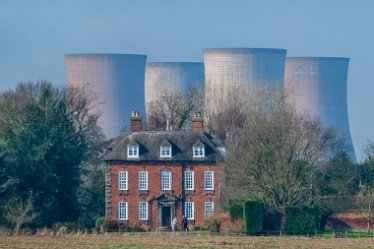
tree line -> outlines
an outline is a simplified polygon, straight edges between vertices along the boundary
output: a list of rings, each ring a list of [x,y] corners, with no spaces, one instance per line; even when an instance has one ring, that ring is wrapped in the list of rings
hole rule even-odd
[[[104,215],[104,175],[100,154],[104,145],[102,133],[96,122],[101,114],[93,113],[94,103],[88,89],[82,89],[62,87],[56,87],[47,82],[28,83],[19,83],[15,90],[10,90],[0,94],[0,198],[1,214],[0,222],[4,225],[18,229],[25,224],[31,227],[50,227],[59,222],[74,222],[77,226],[92,227],[96,218]]]

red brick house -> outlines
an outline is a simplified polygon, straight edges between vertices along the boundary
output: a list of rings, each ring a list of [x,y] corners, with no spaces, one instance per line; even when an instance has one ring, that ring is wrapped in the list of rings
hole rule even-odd
[[[204,226],[205,220],[219,206],[220,178],[220,170],[217,164],[224,159],[225,148],[222,143],[213,138],[210,134],[203,131],[203,120],[199,114],[192,119],[192,131],[142,131],[140,118],[137,112],[133,112],[131,119],[131,132],[127,132],[114,139],[108,148],[105,157],[106,165],[106,220],[120,222],[131,227],[135,226],[155,228],[160,227],[169,227],[172,219],[176,215],[178,222],[178,227],[181,228],[182,215],[186,216],[190,225]]]

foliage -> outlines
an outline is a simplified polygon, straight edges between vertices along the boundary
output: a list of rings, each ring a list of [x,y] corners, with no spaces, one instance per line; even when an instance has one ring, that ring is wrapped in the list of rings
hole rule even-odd
[[[318,172],[317,182],[317,186],[319,186],[319,193],[324,196],[349,196],[357,194],[358,190],[359,175],[358,170],[356,166],[350,159],[347,153],[343,151],[341,151],[334,156],[331,160],[324,164],[324,167],[322,167],[320,172]]]
[[[78,126],[77,118],[80,114],[78,109],[70,109],[72,103],[79,100],[73,98],[68,89],[55,87],[46,81],[36,83],[20,83],[15,90],[10,90],[0,94],[0,141],[3,141],[7,157],[5,170],[8,179],[0,179],[0,187],[12,186],[12,195],[25,200],[31,192],[33,197],[33,207],[39,215],[33,222],[33,226],[50,226],[56,222],[74,221],[78,218],[80,211],[77,190],[80,186],[82,181],[82,171],[81,164],[89,157],[93,143],[93,134],[99,131],[97,128],[94,133],[90,129],[96,125],[97,118],[93,116],[89,124],[82,122]],[[80,109],[81,113],[87,111],[88,106],[83,105]],[[92,115],[85,112],[86,117]],[[102,137],[98,133],[96,138]]]
[[[119,229],[119,223],[117,221],[113,220],[105,220],[103,224],[104,231],[109,232],[117,232]]]
[[[227,159],[223,166],[224,179],[223,190],[224,195],[233,198],[239,195],[260,195],[268,205],[276,209],[284,215],[284,208],[302,206],[315,202],[318,194],[318,173],[325,162],[341,148],[342,141],[338,139],[335,130],[331,127],[324,127],[320,120],[298,113],[293,106],[285,102],[285,97],[283,91],[277,88],[263,88],[259,90],[254,88],[251,94],[255,95],[253,101],[247,104],[239,91],[237,100],[244,102],[240,105],[227,106],[228,110],[237,110],[243,120],[238,126],[232,126],[226,131]],[[281,218],[281,230],[283,230],[285,220]],[[230,123],[231,116],[227,116],[228,121],[223,123]],[[250,90],[240,91],[246,93]]]
[[[252,196],[243,202],[243,213],[244,229],[247,235],[248,234],[255,234],[259,232],[263,229],[264,211],[264,203],[262,199],[258,197],[254,196]]]
[[[64,234],[64,233],[76,231],[79,229],[79,224],[75,222],[58,222],[54,223],[53,226],[52,226],[54,230]]]
[[[101,230],[103,227],[105,219],[105,217],[100,217],[96,219],[95,226],[96,229]]]
[[[19,234],[19,232],[22,226],[23,225],[30,222],[34,220],[38,215],[33,208],[32,197],[30,197],[25,200],[13,198],[9,200],[8,201],[3,208],[4,216],[4,217],[7,221],[13,225],[15,234]]]
[[[220,218],[220,214],[219,212],[215,212],[207,218],[205,222],[206,225],[208,229],[211,233],[216,232],[220,232],[221,221]]]
[[[95,227],[95,221],[100,217],[104,216],[105,212],[105,182],[104,169],[100,167],[98,168],[91,168],[86,170],[83,178],[82,183],[78,191],[79,205],[80,205],[81,213],[79,218],[79,222],[82,227],[91,228]]]
[[[228,203],[228,207],[230,216],[230,221],[233,222],[234,222],[240,219],[243,219],[243,199],[230,199]]]
[[[321,215],[318,208],[297,207],[299,208],[286,208],[286,213],[287,217],[285,225],[285,229],[288,234],[302,234],[300,235],[314,234],[316,230],[318,230],[320,226],[320,219]]]

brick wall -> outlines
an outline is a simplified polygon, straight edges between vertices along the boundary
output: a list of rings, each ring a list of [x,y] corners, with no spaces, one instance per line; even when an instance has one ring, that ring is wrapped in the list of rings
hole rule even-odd
[[[325,228],[326,230],[333,229],[337,230],[342,229],[347,229],[360,230],[367,229],[367,221],[368,213],[366,212],[336,212],[329,216],[326,221]]]
[[[194,202],[194,221],[189,221],[189,225],[204,226],[205,222],[204,217],[204,203],[208,201],[214,202],[214,209],[218,208],[219,203],[220,173],[219,168],[214,165],[190,165],[184,164],[183,167],[180,163],[168,164],[158,164],[111,165],[107,167],[107,179],[106,204],[107,208],[106,217],[107,220],[118,220],[118,202],[128,202],[128,219],[125,223],[131,226],[148,226],[154,228],[159,226],[158,221],[159,212],[158,209],[158,201],[154,199],[162,195],[172,196],[182,199],[175,204],[175,211],[178,222],[178,227],[181,228],[181,223],[183,212],[184,201],[190,201]],[[170,170],[172,175],[172,190],[161,190],[160,185],[160,172],[163,170]],[[194,170],[194,190],[183,191],[183,170]],[[118,191],[118,172],[123,170],[128,172],[128,191]],[[148,191],[140,191],[138,187],[138,171],[148,171]],[[214,170],[214,190],[204,190],[204,171]],[[138,203],[142,201],[148,202],[148,221],[138,221]]]

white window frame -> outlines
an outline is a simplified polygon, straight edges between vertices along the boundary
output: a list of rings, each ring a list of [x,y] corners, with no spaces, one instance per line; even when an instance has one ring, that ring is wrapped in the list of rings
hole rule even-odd
[[[141,190],[148,190],[148,172],[146,171],[139,171],[138,176],[138,189]]]
[[[187,219],[188,220],[194,220],[194,202],[185,202],[185,216]]]
[[[185,171],[184,174],[184,189],[187,190],[194,190],[194,171]]]
[[[171,190],[172,188],[172,172],[169,170],[162,170],[160,173],[160,186],[161,190]],[[167,179],[168,177],[168,181]]]
[[[141,220],[148,220],[148,202],[139,202],[138,207],[138,219]]]
[[[118,190],[124,191],[122,190],[128,190],[128,172],[126,171],[119,171],[118,174]]]
[[[210,170],[208,171],[204,171],[204,189],[207,190],[214,190],[214,171]],[[208,182],[208,178],[209,180],[208,175],[211,174],[210,181],[211,187],[207,186],[209,185]]]
[[[128,145],[127,150],[127,157],[130,158],[139,158],[139,146],[135,145]]]
[[[194,146],[193,149],[193,158],[201,158],[205,157],[205,147],[203,146]]]
[[[163,158],[171,158],[172,156],[172,148],[169,146],[161,146],[160,149],[160,157]]]
[[[121,220],[128,220],[128,202],[119,202],[118,205],[118,219]]]
[[[214,210],[214,202],[205,202],[204,205],[204,218],[207,219],[213,214]],[[212,209],[208,211],[208,208],[206,207],[210,206],[211,208]]]

